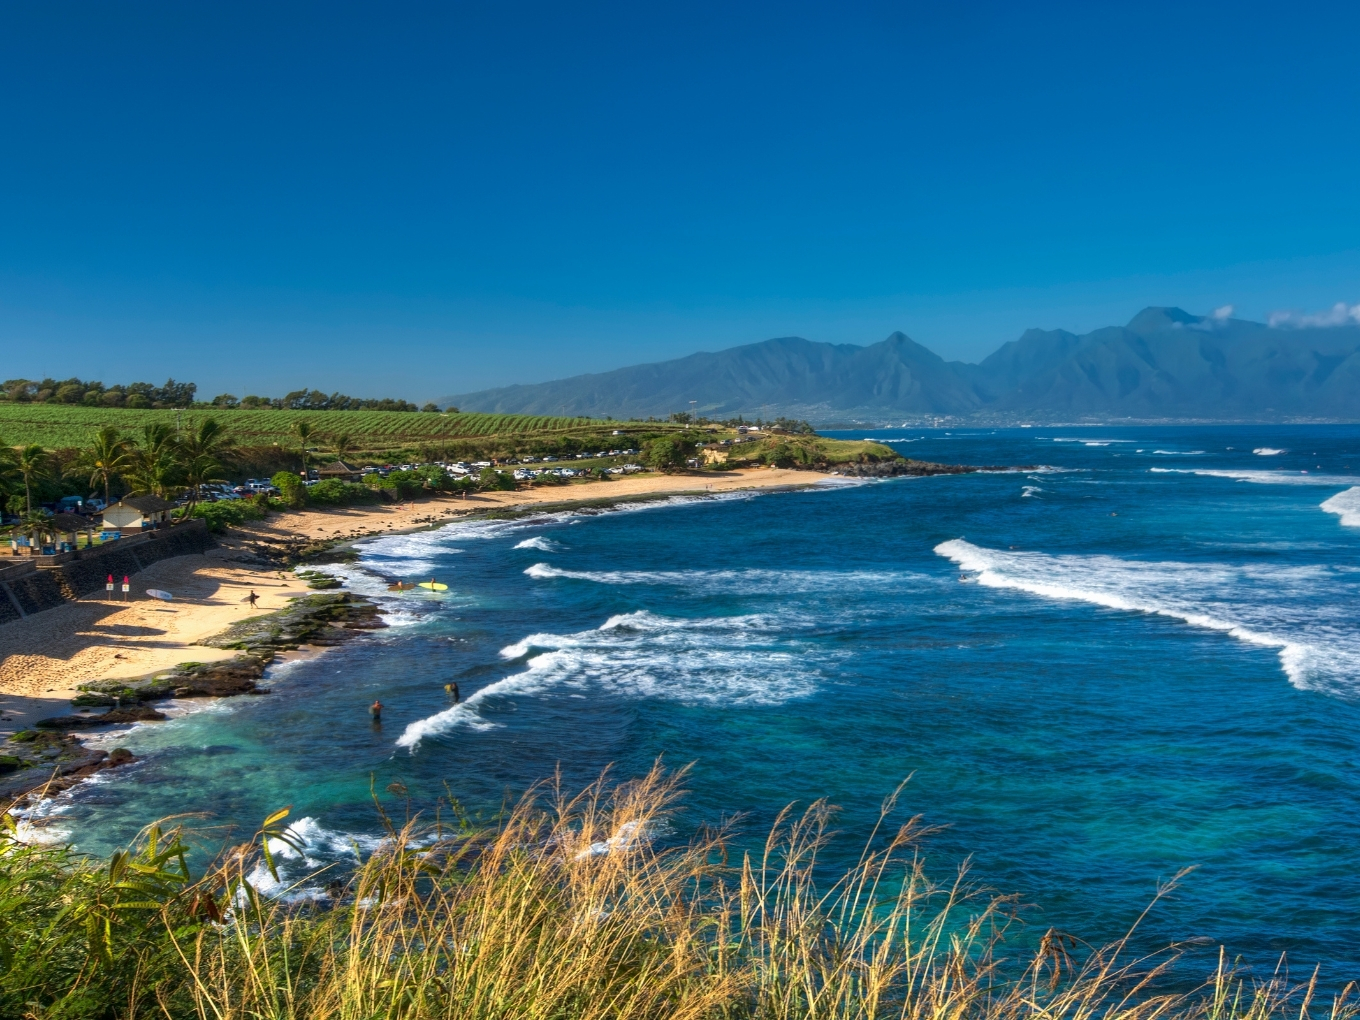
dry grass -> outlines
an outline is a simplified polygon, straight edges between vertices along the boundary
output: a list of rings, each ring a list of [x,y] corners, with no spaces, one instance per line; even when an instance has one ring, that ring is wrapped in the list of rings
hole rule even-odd
[[[159,903],[144,902],[139,963],[123,962],[124,983],[105,1013],[33,1012],[31,1016],[157,1016],[231,1020],[406,1020],[487,1018],[601,1020],[713,1018],[979,1020],[1261,1020],[1356,1015],[1347,995],[1319,1004],[1312,984],[1294,988],[1282,979],[1250,984],[1234,975],[1224,959],[1208,985],[1191,993],[1158,990],[1179,953],[1175,946],[1151,958],[1127,959],[1128,940],[1096,950],[1051,931],[1033,952],[1020,954],[1011,899],[981,895],[962,872],[940,887],[928,880],[916,847],[923,830],[917,820],[892,824],[895,797],[884,803],[880,828],[854,867],[829,884],[818,883],[832,812],[824,802],[780,816],[760,854],[730,858],[727,832],[707,831],[683,847],[662,839],[680,793],[680,776],[656,771],[612,788],[604,779],[575,796],[551,785],[530,793],[493,829],[391,824],[387,839],[322,906],[258,896],[248,880],[264,854],[283,852],[289,834],[272,818],[255,844],[235,848],[197,882],[184,882]],[[173,883],[175,843],[161,838],[155,849]],[[100,966],[88,964],[73,984],[100,980]],[[332,880],[323,874],[305,880],[312,887]]]

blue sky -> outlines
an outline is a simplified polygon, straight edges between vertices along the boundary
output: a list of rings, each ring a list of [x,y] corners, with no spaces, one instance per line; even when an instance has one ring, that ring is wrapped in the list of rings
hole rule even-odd
[[[4,6],[0,22],[0,337],[4,374],[196,380],[205,391],[276,393],[302,385],[416,399],[602,369],[792,334],[833,342],[872,343],[898,328],[945,356],[976,360],[1030,326],[1082,330],[1126,320],[1146,304],[1178,304],[1198,313],[1228,303],[1246,317],[1360,301],[1360,6],[1307,4],[524,4],[181,4],[104,2]]]

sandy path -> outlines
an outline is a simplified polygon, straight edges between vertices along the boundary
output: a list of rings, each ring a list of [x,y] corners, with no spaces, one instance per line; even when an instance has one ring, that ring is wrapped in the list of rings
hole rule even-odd
[[[509,492],[478,494],[465,498],[439,497],[406,504],[289,512],[232,532],[220,548],[203,555],[166,560],[133,577],[130,604],[90,598],[0,627],[0,737],[44,716],[66,714],[78,684],[98,679],[138,676],[185,661],[211,661],[235,654],[193,644],[252,614],[244,599],[252,588],[261,596],[258,612],[285,608],[287,598],[307,593],[306,585],[290,573],[228,561],[250,540],[303,541],[357,537],[419,529],[485,510],[681,492],[711,492],[810,485],[827,476],[812,472],[777,469],[749,469],[732,472],[624,477],[610,482],[579,483]],[[168,604],[146,597],[148,587],[169,590],[176,598]]]

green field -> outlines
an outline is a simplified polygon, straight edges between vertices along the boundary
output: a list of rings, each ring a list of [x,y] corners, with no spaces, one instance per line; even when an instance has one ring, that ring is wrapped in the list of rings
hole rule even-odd
[[[204,417],[218,418],[227,425],[239,446],[295,445],[294,422],[307,421],[319,436],[349,435],[356,450],[390,449],[460,439],[475,440],[557,434],[621,426],[597,419],[497,414],[370,411],[319,411],[183,409],[146,410],[0,402],[0,442],[9,446],[37,444],[49,449],[80,448],[89,442],[98,428],[109,424],[127,433],[139,432],[146,425],[160,420],[185,426]],[[649,429],[667,429],[654,423]]]

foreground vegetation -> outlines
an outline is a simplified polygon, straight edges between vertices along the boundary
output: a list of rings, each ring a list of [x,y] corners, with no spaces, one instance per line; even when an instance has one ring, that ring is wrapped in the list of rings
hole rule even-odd
[[[1290,988],[1281,978],[1251,984],[1221,965],[1205,986],[1187,993],[1165,991],[1177,950],[1129,960],[1129,941],[1096,949],[1053,931],[1032,938],[1014,918],[1010,899],[983,897],[960,876],[941,887],[931,883],[917,854],[918,824],[893,825],[890,797],[878,831],[856,866],[826,882],[817,871],[833,810],[823,803],[780,816],[761,852],[734,856],[726,832],[706,831],[686,846],[665,845],[660,838],[680,793],[674,778],[658,771],[610,790],[601,782],[573,798],[550,786],[527,796],[496,825],[481,829],[461,818],[388,825],[388,840],[353,867],[278,883],[281,865],[301,861],[304,847],[277,812],[249,844],[231,848],[195,877],[184,833],[152,826],[134,848],[105,862],[84,860],[69,849],[25,842],[11,819],[0,837],[0,1014],[7,1017],[238,1020],[553,1018],[579,1020],[893,1017],[994,1020],[1258,1020],[1356,1016],[1348,993],[1324,1003],[1312,984]]]

